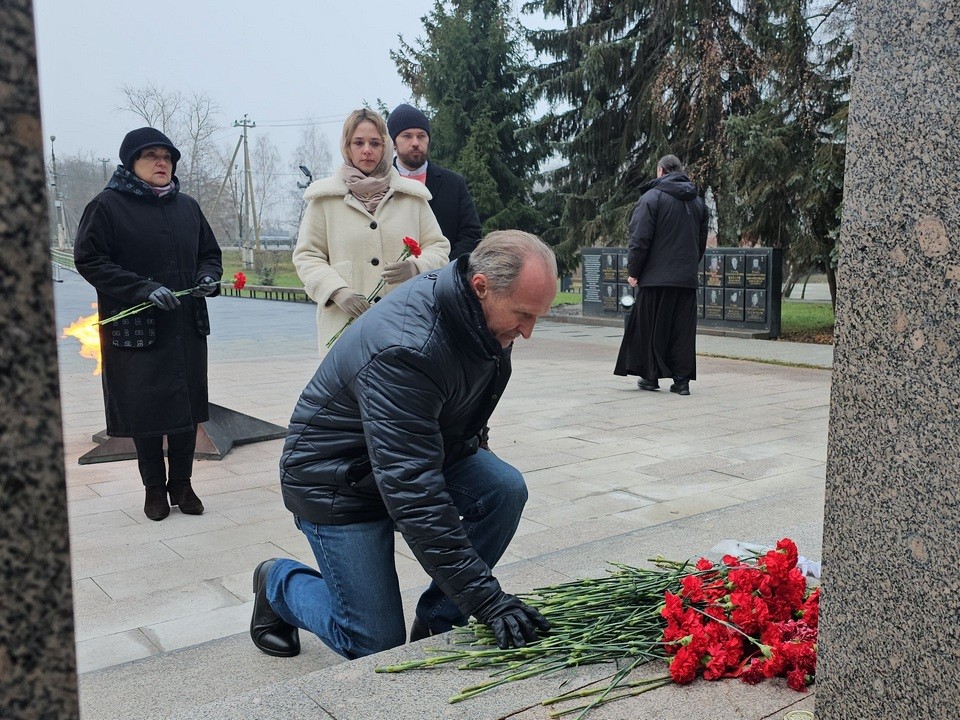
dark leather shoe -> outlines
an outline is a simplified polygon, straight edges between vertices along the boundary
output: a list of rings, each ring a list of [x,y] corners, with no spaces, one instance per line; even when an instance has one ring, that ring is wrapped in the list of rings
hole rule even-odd
[[[264,561],[258,565],[253,574],[254,603],[250,629],[251,638],[256,647],[268,655],[279,657],[292,657],[298,655],[301,649],[298,628],[282,620],[272,608],[266,596],[266,581],[269,570],[278,559],[274,558]]]
[[[654,391],[659,389],[659,385],[657,380],[649,380],[644,378],[640,378],[637,383],[638,388],[643,390]]]
[[[433,636],[434,634],[427,624],[422,621],[417,615],[414,620],[411,627],[410,638],[410,642],[414,642]]]
[[[168,484],[168,488],[171,506],[179,506],[180,511],[185,514],[198,515],[204,513],[204,506],[192,488],[190,479],[183,481],[170,480]]]
[[[670,387],[670,392],[675,393],[682,396],[690,396],[689,381],[685,380],[674,382]]]
[[[165,485],[156,485],[152,486],[145,486],[145,496],[144,513],[150,520],[159,521],[164,519],[170,514],[170,507],[167,501],[167,490]]]

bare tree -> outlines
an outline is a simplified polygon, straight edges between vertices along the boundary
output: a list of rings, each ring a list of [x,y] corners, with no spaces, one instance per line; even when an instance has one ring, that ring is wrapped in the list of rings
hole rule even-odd
[[[333,160],[329,142],[325,134],[321,132],[317,125],[309,125],[304,128],[301,134],[300,142],[294,151],[290,166],[295,173],[299,173],[301,165],[310,171],[313,180],[328,176],[332,170]],[[298,231],[305,207],[302,201],[302,189],[291,183],[287,193],[293,206],[297,208],[295,223],[291,223],[294,234]]]
[[[112,167],[106,168],[99,160],[92,151],[79,155],[57,156],[57,180],[63,204],[64,229],[70,245],[75,237],[80,218],[87,203],[105,187],[104,175],[106,170],[108,180],[113,171]],[[51,185],[49,200],[51,219],[51,227],[55,230],[57,223],[55,205],[54,206],[56,189],[52,187],[52,172],[48,169],[48,180]]]
[[[276,212],[282,203],[282,199],[280,184],[280,172],[281,168],[279,152],[268,136],[264,134],[258,134],[253,144],[251,159],[257,220],[260,227],[277,224]]]
[[[165,87],[149,81],[146,85],[137,87],[125,84],[120,87],[126,102],[117,109],[121,111],[129,112],[141,118],[150,126],[160,130],[177,144],[181,122],[179,116],[183,103],[183,96],[178,91],[169,91]]]
[[[223,128],[220,118],[220,107],[205,93],[194,92],[188,97],[183,99],[180,117],[182,128],[181,132],[185,138],[185,172],[180,172],[185,191],[192,195],[200,204],[204,205],[204,190],[209,186],[212,179],[223,176],[224,167],[219,158],[213,136]]]

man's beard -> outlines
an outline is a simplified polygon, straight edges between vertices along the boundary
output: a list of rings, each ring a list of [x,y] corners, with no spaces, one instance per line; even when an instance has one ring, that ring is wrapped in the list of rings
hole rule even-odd
[[[429,154],[428,150],[421,150],[411,153],[407,153],[401,154],[398,150],[398,160],[409,170],[416,170],[429,160]]]

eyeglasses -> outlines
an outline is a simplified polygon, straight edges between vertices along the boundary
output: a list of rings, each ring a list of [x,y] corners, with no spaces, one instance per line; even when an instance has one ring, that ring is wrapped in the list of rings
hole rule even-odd
[[[168,151],[161,151],[150,149],[141,153],[140,158],[150,161],[172,163],[172,154]]]

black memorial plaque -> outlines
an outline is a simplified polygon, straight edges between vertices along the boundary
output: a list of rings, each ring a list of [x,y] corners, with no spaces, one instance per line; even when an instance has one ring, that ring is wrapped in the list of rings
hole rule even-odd
[[[723,254],[708,251],[705,256],[705,285],[708,287],[722,287],[724,278],[723,271]]]
[[[730,321],[744,321],[744,290],[740,288],[724,289],[724,319]]]
[[[724,316],[723,313],[724,309],[723,302],[723,290],[715,288],[705,288],[704,318],[711,319],[722,320]]]
[[[704,259],[702,256],[698,265],[697,275],[698,281],[698,287],[703,287],[705,283],[704,276],[704,272],[705,264]],[[702,294],[701,296],[701,305],[702,303]]]
[[[618,253],[610,252],[604,252],[602,256],[601,275],[601,282],[617,284],[619,271],[619,260]]]
[[[746,292],[745,322],[765,323],[767,318],[766,307],[766,291],[755,289],[747,289]]]
[[[600,277],[601,273],[601,256],[599,252],[591,249],[582,252],[582,298],[583,312],[587,314],[600,315],[603,309],[600,295],[601,291]]]
[[[617,283],[609,283],[603,282],[601,289],[601,301],[603,305],[603,313],[615,313],[619,311],[619,300],[618,287]]]
[[[697,295],[698,317],[703,318],[704,314],[705,291],[703,287],[697,287]]]
[[[725,263],[724,272],[725,287],[732,288],[744,287],[745,278],[745,258],[743,254],[727,254],[724,258]]]
[[[747,266],[745,272],[747,288],[759,288],[764,289],[767,284],[767,255],[750,254],[746,256]]]
[[[629,275],[628,261],[628,257],[626,252],[620,254],[619,259],[619,270],[618,281],[622,284],[627,284]]]

